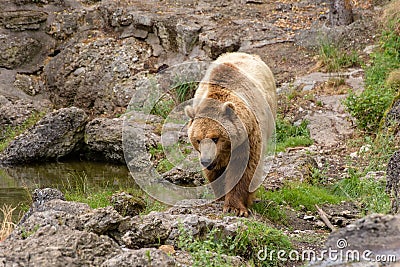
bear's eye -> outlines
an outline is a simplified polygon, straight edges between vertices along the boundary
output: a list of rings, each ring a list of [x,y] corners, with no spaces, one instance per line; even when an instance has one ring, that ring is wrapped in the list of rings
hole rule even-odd
[[[212,140],[215,144],[216,143],[218,142],[218,138],[212,138]]]

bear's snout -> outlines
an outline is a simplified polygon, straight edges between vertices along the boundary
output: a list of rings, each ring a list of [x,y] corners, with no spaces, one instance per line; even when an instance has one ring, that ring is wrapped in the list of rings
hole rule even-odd
[[[200,143],[200,161],[201,165],[209,170],[212,170],[215,166],[214,162],[217,150],[216,144],[211,140],[213,139],[205,138],[207,139],[203,139]]]

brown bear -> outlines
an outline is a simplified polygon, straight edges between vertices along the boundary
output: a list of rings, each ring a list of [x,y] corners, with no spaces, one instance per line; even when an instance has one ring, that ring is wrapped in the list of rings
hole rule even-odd
[[[210,182],[216,197],[224,200],[224,212],[233,212],[237,215],[247,217],[249,213],[248,208],[253,203],[254,192],[262,182],[263,164],[264,156],[267,151],[268,143],[275,129],[276,103],[276,89],[273,75],[268,66],[257,56],[239,52],[223,54],[210,66],[196,91],[192,105],[185,106],[185,113],[190,119],[188,133],[191,144],[199,153],[199,159],[206,177]]]

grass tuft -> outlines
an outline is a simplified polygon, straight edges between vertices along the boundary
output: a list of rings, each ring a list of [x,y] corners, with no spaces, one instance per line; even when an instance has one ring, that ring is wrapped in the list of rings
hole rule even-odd
[[[278,117],[276,121],[276,151],[279,152],[284,151],[286,148],[290,147],[305,146],[309,146],[313,144],[313,141],[310,136],[310,133],[307,127],[308,123],[307,121],[301,121],[300,125],[296,126],[292,124],[288,121]]]
[[[233,266],[228,256],[239,256],[248,262],[246,266],[285,266],[283,261],[279,260],[276,254],[269,257],[258,259],[259,250],[267,253],[273,250],[276,251],[283,250],[287,252],[291,250],[292,246],[287,236],[283,234],[280,230],[275,229],[257,221],[244,221],[242,226],[237,231],[236,236],[225,236],[220,230],[213,228],[204,238],[194,237],[181,226],[179,229],[180,234],[178,238],[178,248],[188,251],[192,255],[193,266]]]
[[[14,229],[16,225],[13,221],[13,213],[16,209],[16,207],[12,207],[11,205],[3,204],[2,208],[0,208],[0,212],[2,213],[2,221],[0,225],[0,242],[7,238],[11,233]]]

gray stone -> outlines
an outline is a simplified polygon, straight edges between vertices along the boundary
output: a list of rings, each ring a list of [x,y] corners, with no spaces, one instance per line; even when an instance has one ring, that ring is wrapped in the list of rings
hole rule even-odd
[[[0,35],[0,67],[11,69],[19,67],[32,60],[41,49],[42,45],[39,41],[33,38],[29,37]]]
[[[319,181],[314,181],[312,175],[315,170],[319,168],[317,163],[313,156],[309,155],[305,149],[292,152],[282,152],[277,155],[273,160],[271,167],[271,173],[269,173],[263,183],[263,186],[268,189],[275,190],[281,187],[285,183],[289,181],[297,181],[306,182],[311,184],[321,182]],[[265,164],[271,164],[269,161]]]
[[[86,154],[87,157],[92,160],[104,161],[108,161],[120,163],[125,163],[125,162],[122,144],[122,135],[123,119],[119,118],[110,119],[104,118],[97,118],[87,123],[85,130],[85,134],[84,138],[88,151]]]
[[[354,130],[351,123],[347,119],[348,115],[344,114],[339,114],[329,110],[327,111],[323,111],[320,113],[317,112],[306,116],[303,118],[309,122],[308,127],[311,137],[318,145],[330,147],[336,146],[342,142],[347,138],[350,137]]]
[[[44,12],[33,10],[19,10],[17,11],[8,11],[0,12],[0,22],[5,28],[15,30],[21,31],[26,30],[38,30],[43,22],[46,22],[48,14]]]
[[[132,267],[153,266],[176,266],[175,260],[162,251],[154,248],[141,248],[143,249],[125,251],[121,254],[109,259],[102,264],[101,267]]]
[[[83,229],[90,232],[93,232],[100,235],[105,234],[114,230],[118,229],[119,225],[125,220],[117,211],[110,206],[107,207],[96,209],[90,212],[84,214],[79,218],[83,225]]]
[[[69,108],[64,108],[48,114],[39,121],[30,129],[25,132],[12,141],[4,151],[0,155],[0,162],[7,164],[19,164],[49,160],[52,160],[64,157],[74,151],[83,138],[83,132],[87,117],[86,113],[82,110],[74,107]]]
[[[396,151],[390,158],[387,166],[386,173],[386,192],[391,198],[391,211],[393,214],[398,213],[400,205],[399,198],[399,192],[400,170],[400,151]]]
[[[125,107],[129,102],[135,91],[135,87],[131,85],[135,83],[136,77],[132,74],[143,69],[143,63],[151,55],[147,45],[132,37],[118,41],[99,32],[95,32],[98,36],[96,38],[84,37],[80,40],[68,46],[57,55],[51,59],[49,63],[45,66],[44,72],[47,83],[46,91],[56,106],[68,106],[72,105],[83,109],[97,115],[104,114],[109,116],[118,112],[121,107]],[[79,75],[74,75],[75,71],[79,71]],[[80,71],[83,67],[85,71]]]
[[[394,216],[390,215],[372,214],[355,222],[343,228],[331,233],[325,244],[325,249],[329,249],[338,251],[336,255],[359,255],[359,261],[356,260],[353,264],[351,258],[347,259],[343,256],[335,259],[330,259],[326,254],[323,260],[310,265],[313,266],[369,266],[368,263],[374,262],[377,255],[388,257],[390,256],[398,259],[400,256],[400,218],[398,215]],[[356,254],[347,254],[349,253],[353,253],[357,250]],[[390,260],[386,262],[390,264]]]
[[[128,216],[132,217],[137,215],[142,211],[145,209],[146,205],[144,201],[141,197],[136,197],[124,192],[120,192],[122,193],[117,193],[113,194],[110,201],[112,205],[117,212],[123,216]]]
[[[164,179],[174,184],[186,186],[199,186],[203,185],[207,182],[206,181],[201,172],[202,171],[192,171],[184,169],[177,167],[175,167],[170,170],[162,174],[163,179]]]

